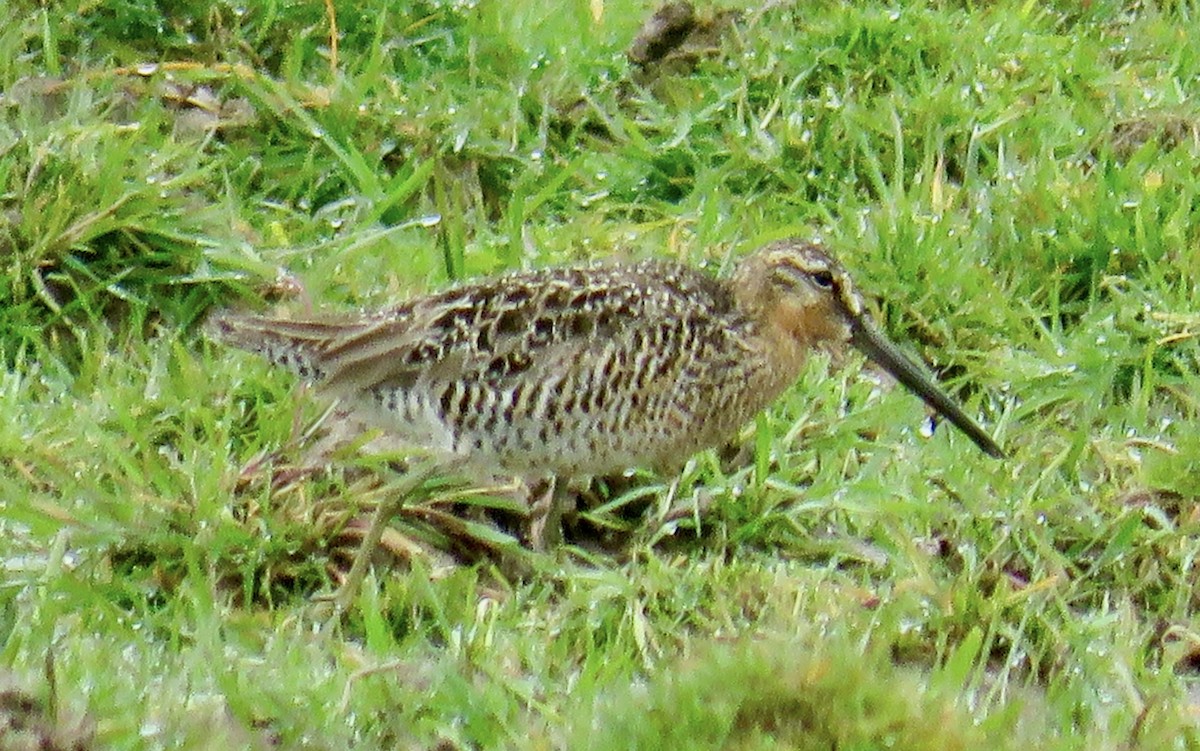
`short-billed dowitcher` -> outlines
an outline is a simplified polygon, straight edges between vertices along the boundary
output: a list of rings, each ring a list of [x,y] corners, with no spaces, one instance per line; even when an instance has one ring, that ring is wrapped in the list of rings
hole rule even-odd
[[[875,326],[843,267],[822,248],[795,238],[768,244],[745,258],[730,277],[720,280],[678,262],[650,261],[550,268],[490,278],[409,301],[394,308],[350,318],[285,319],[229,314],[215,316],[210,327],[218,338],[292,370],[402,442],[431,452],[447,464],[472,465],[483,472],[529,478],[612,474],[638,465],[673,472],[691,455],[727,439],[796,380],[813,350],[854,345],[958,427],[987,455],[1003,457],[1000,446]],[[361,551],[352,572],[361,575],[365,550]],[[372,526],[385,524],[390,509],[384,509]]]

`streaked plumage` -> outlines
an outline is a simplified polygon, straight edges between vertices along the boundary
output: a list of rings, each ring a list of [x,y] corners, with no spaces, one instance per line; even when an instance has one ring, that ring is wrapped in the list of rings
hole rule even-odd
[[[409,301],[393,309],[354,318],[332,317],[296,320],[226,314],[213,318],[211,329],[222,341],[257,353],[317,384],[402,441],[503,474],[574,475],[612,473],[635,465],[671,469],[699,450],[719,443],[775,399],[798,375],[810,351],[820,347],[858,346],[955,423],[989,454],[1000,455],[998,446],[874,329],[844,269],[820,248],[793,239],[767,245],[743,261],[732,278],[720,281],[688,266],[664,261],[551,268],[495,277]]]
[[[672,471],[694,453],[725,440],[795,381],[813,350],[854,345],[954,423],[990,456],[1004,456],[1000,447],[915,365],[877,331],[844,269],[821,248],[794,238],[769,244],[746,257],[730,278],[716,279],[685,265],[666,261],[562,267],[497,276],[412,300],[391,309],[356,317],[322,317],[303,320],[232,314],[214,316],[210,328],[217,338],[289,368],[405,444],[428,449],[448,464],[473,466],[484,473],[530,478],[612,474],[637,465]]]

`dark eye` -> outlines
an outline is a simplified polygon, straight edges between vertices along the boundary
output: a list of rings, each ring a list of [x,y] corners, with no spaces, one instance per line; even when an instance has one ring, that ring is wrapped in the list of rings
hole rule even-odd
[[[834,278],[831,272],[827,270],[822,270],[811,274],[812,280],[820,287],[826,289],[832,289],[834,286]]]

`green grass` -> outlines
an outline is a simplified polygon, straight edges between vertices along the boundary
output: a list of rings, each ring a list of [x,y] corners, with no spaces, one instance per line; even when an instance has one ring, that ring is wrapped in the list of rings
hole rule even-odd
[[[11,3],[0,12],[0,689],[30,696],[37,721],[99,748],[928,748],[1151,749],[1200,747],[1200,228],[1200,110],[1200,7],[1194,3],[744,3],[741,17],[697,64],[637,87],[624,53],[652,6],[628,1],[339,3],[336,71],[324,3],[125,3]],[[945,426],[926,437],[919,402],[901,391],[880,393],[851,357],[843,368],[820,359],[770,412],[739,435],[740,460],[701,455],[678,477],[614,481],[605,500],[648,510],[600,509],[593,520],[614,527],[607,549],[532,556],[482,524],[452,533],[413,511],[395,524],[423,546],[409,566],[377,567],[348,618],[331,625],[314,602],[354,545],[350,519],[391,481],[368,457],[345,450],[301,482],[271,487],[270,472],[322,462],[297,435],[321,410],[285,375],[205,341],[198,324],[210,308],[284,297],[291,277],[321,309],[384,305],[459,278],[580,258],[671,256],[722,269],[761,240],[792,233],[823,237],[874,300],[888,333],[919,354],[1012,451],[993,462]],[[490,541],[491,555],[444,556],[462,538]],[[8,700],[0,708],[0,747],[15,727]],[[673,479],[676,503],[695,512],[663,522]]]

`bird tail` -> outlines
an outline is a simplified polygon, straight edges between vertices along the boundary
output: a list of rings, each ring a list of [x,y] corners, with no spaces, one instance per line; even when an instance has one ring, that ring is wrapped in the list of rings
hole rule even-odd
[[[306,380],[317,382],[326,378],[323,354],[333,339],[346,330],[348,324],[328,321],[278,319],[264,316],[239,314],[223,311],[211,316],[205,324],[205,332],[209,338],[227,345],[260,355],[274,365],[285,367]]]

